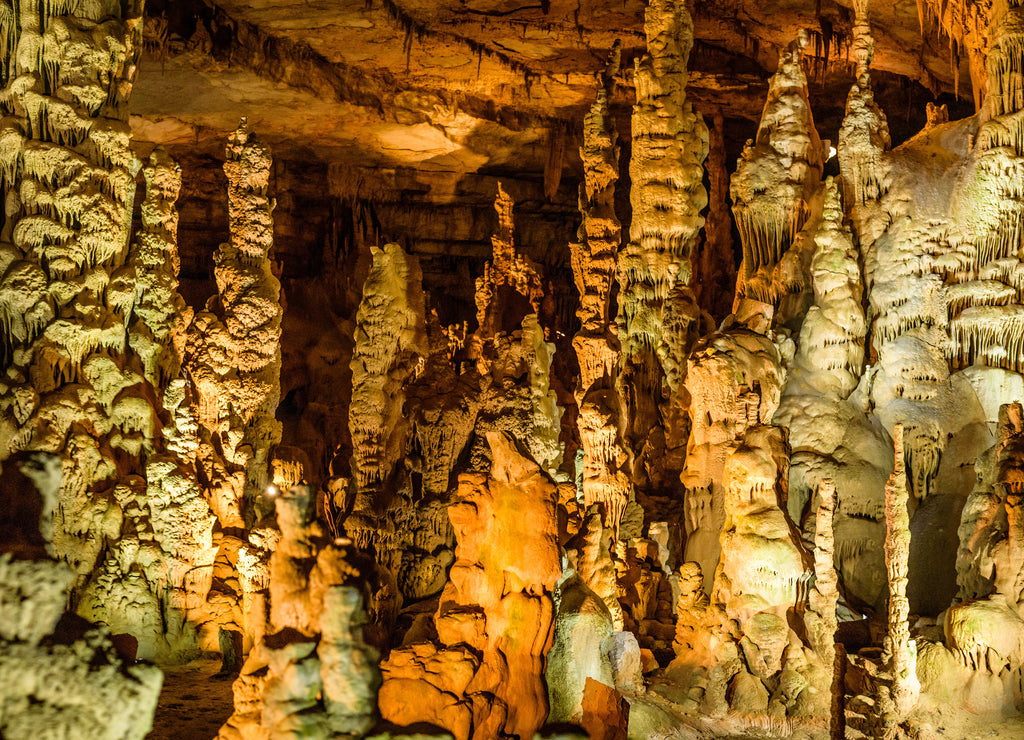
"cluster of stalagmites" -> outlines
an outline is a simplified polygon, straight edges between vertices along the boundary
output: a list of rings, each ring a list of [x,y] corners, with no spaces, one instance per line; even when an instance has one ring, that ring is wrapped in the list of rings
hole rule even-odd
[[[139,42],[137,13],[108,18],[106,5],[0,1],[6,55],[0,68],[0,315],[6,336],[0,392],[1,495],[15,507],[0,523],[0,736],[23,737],[89,722],[103,738],[144,734],[160,680],[154,668],[124,667],[101,628],[74,635],[64,607],[136,640],[138,657],[168,661],[219,650],[235,679],[235,709],[220,738],[345,738],[420,730],[459,740],[532,736],[550,723],[570,723],[592,738],[656,737],[698,720],[844,736],[844,725],[886,739],[917,731],[933,708],[951,704],[996,715],[1013,706],[1024,663],[1024,262],[1021,258],[1024,156],[1024,9],[996,3],[987,30],[987,72],[978,116],[952,123],[935,107],[923,132],[894,150],[871,88],[872,43],[865,1],[856,0],[852,49],[857,71],[837,145],[841,176],[822,181],[824,150],[812,120],[801,62],[809,37],[803,33],[783,51],[755,137],[744,149],[730,187],[743,257],[731,314],[717,327],[701,312],[690,283],[706,197],[703,180],[709,133],[685,94],[693,22],[681,0],[655,0],[644,13],[648,52],[637,60],[630,169],[632,214],[625,245],[614,202],[620,169],[618,135],[609,107],[618,70],[617,47],[584,124],[579,229],[569,254],[579,301],[574,349],[577,460],[565,460],[544,271],[517,248],[511,194],[498,184],[493,254],[476,283],[476,325],[442,326],[416,258],[394,243],[370,248],[351,331],[349,447],[337,448],[323,491],[305,484],[307,456],[281,446],[282,301],[274,261],[270,153],[242,121],[225,150],[231,239],[214,253],[216,295],[194,313],[177,293],[176,206],[182,172],[159,148],[143,167],[131,150],[126,108]],[[129,234],[138,168],[147,183],[137,234]],[[715,230],[727,215],[718,180]],[[721,257],[702,251],[702,273]]]

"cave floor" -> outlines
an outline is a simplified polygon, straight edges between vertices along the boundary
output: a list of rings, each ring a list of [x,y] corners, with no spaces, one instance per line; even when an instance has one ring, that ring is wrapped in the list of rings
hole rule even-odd
[[[146,740],[213,740],[232,711],[232,678],[215,677],[222,665],[219,657],[199,659],[182,665],[162,666],[164,681],[152,728]],[[967,738],[987,738],[993,740],[1024,740],[1024,715],[994,722],[989,718],[981,718],[968,712],[944,709],[915,713],[912,722],[925,738],[960,740]],[[738,727],[728,720],[715,722],[687,717],[681,719],[674,737],[707,740],[711,738],[729,738],[750,740],[776,737],[780,734]],[[791,727],[786,735],[792,740],[821,740],[821,731]],[[864,738],[861,734],[848,727],[847,738]],[[653,697],[647,693],[648,702]]]
[[[162,666],[164,680],[153,723],[153,729],[147,736],[147,740],[212,740],[233,711],[232,677],[224,678],[215,677],[221,666],[221,659],[216,657],[199,659],[182,665]]]

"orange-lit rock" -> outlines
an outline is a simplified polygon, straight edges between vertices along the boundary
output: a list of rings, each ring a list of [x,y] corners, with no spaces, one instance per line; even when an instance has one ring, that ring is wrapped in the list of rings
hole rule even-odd
[[[449,730],[460,740],[508,735],[529,736],[544,722],[548,709],[543,677],[545,655],[550,645],[553,614],[551,592],[561,573],[558,558],[554,486],[533,462],[521,454],[508,436],[492,432],[487,435],[493,461],[489,475],[465,474],[460,478],[457,498],[449,512],[456,535],[456,556],[434,620],[440,644],[419,644],[394,650],[382,666],[384,680],[379,699],[382,717],[401,725],[430,721]]]

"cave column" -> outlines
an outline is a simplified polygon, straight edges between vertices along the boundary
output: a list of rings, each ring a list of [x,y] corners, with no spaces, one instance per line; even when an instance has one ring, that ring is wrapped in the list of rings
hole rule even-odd
[[[707,203],[702,164],[708,151],[708,132],[701,116],[686,100],[687,62],[693,43],[693,24],[684,0],[654,0],[644,11],[648,52],[636,61],[635,84],[638,98],[632,116],[631,192],[632,216],[628,243],[619,258],[618,335],[621,345],[618,382],[626,417],[625,439],[632,456],[632,480],[645,489],[677,487],[669,470],[680,471],[688,429],[682,384],[699,314],[690,288],[692,252],[704,220],[700,213]]]

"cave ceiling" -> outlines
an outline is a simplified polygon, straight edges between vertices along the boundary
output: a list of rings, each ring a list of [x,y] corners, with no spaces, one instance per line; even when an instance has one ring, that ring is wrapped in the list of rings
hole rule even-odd
[[[242,110],[282,157],[317,160],[344,167],[424,173],[438,199],[452,196],[455,180],[468,173],[542,177],[554,141],[564,151],[563,166],[568,174],[579,170],[577,150],[583,112],[594,101],[596,77],[617,40],[621,44],[622,66],[613,107],[627,135],[634,60],[643,50],[643,2],[606,3],[575,0],[349,0],[151,0],[147,3],[146,48],[132,101],[135,140],[214,151]],[[853,12],[849,4],[824,0],[707,0],[694,4],[695,44],[687,93],[706,116],[719,109],[729,123],[729,154],[736,154],[754,130],[780,50],[805,27],[814,37],[806,61],[811,80],[811,100],[822,138],[835,138],[852,72],[849,48]],[[922,35],[916,2],[900,0],[870,6],[877,50],[873,66],[878,98],[890,113],[894,139],[903,139],[923,123],[925,102],[938,97],[965,116],[973,110],[966,58],[955,75],[957,48],[927,17]]]

